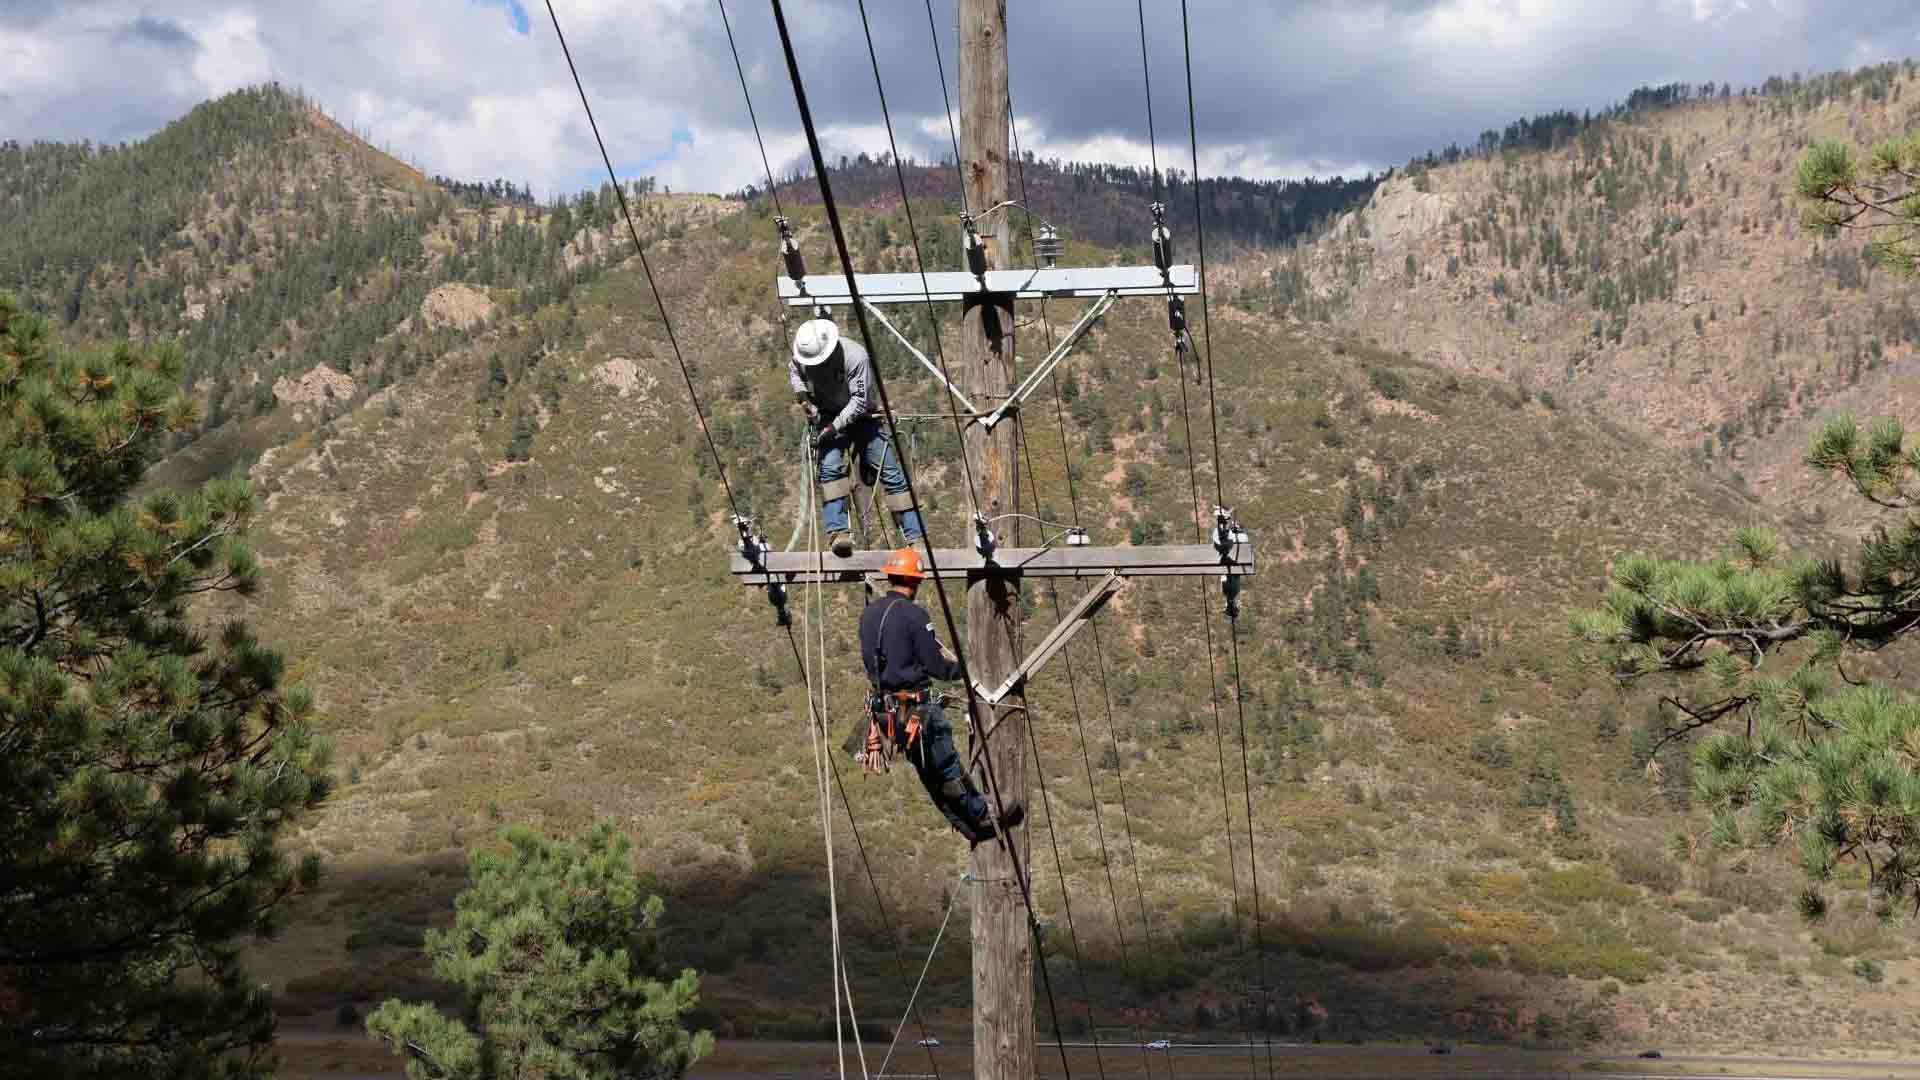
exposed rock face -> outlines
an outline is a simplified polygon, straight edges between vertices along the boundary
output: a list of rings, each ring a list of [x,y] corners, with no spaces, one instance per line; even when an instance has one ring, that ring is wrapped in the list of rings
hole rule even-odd
[[[622,399],[636,393],[644,395],[655,386],[656,379],[644,372],[631,358],[617,357],[592,368],[590,375],[597,382],[615,391]]]
[[[490,318],[494,310],[494,304],[484,292],[464,284],[450,283],[435,288],[422,301],[421,318],[429,328],[451,327],[462,331]]]
[[[1342,215],[1332,233],[1341,240],[1353,239],[1363,221],[1368,232],[1365,239],[1377,255],[1393,255],[1401,253],[1417,240],[1444,226],[1454,207],[1454,199],[1448,194],[1418,192],[1411,180],[1396,178],[1377,187],[1367,206],[1362,210]]]
[[[322,364],[297,377],[281,377],[275,381],[272,392],[278,401],[288,404],[320,404],[330,401],[347,401],[353,397],[357,386],[351,377]]]

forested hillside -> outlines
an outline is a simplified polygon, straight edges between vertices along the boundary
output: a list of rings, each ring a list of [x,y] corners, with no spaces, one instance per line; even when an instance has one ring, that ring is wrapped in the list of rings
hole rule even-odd
[[[1782,332],[1823,333],[1798,305],[1826,301],[1842,335],[1866,317],[1809,268],[1782,185],[1731,170],[1743,138],[1762,172],[1813,129],[1894,126],[1912,75],[1904,69],[1588,122],[1564,146],[1469,156],[1381,184],[1208,184],[1222,247],[1240,247],[1210,303],[1221,456],[1213,459],[1206,386],[1168,348],[1164,307],[1125,300],[1061,370],[1057,400],[1022,414],[1027,513],[1086,526],[1096,544],[1149,543],[1191,535],[1189,465],[1203,493],[1217,476],[1257,545],[1259,567],[1237,628],[1245,685],[1230,686],[1214,583],[1136,581],[1032,690],[1036,897],[1067,1028],[1235,1036],[1253,1023],[1305,1038],[1457,1038],[1556,1046],[1898,1050],[1920,1039],[1910,918],[1866,915],[1863,875],[1844,868],[1833,916],[1810,928],[1792,910],[1796,873],[1782,857],[1716,850],[1692,796],[1686,740],[1666,741],[1659,679],[1625,689],[1569,659],[1565,612],[1592,602],[1612,558],[1633,547],[1710,556],[1730,521],[1774,523],[1802,549],[1832,544],[1820,523],[1768,507],[1658,422],[1687,395],[1667,359],[1702,367],[1701,385],[1747,386],[1759,376],[1701,343],[1774,307]],[[707,972],[703,1021],[726,1035],[817,1036],[832,1023],[819,978],[828,947],[823,868],[800,675],[763,595],[730,580],[728,505],[645,278],[615,230],[610,190],[536,206],[508,186],[425,181],[277,90],[210,104],[147,143],[121,148],[8,147],[0,280],[83,335],[175,338],[187,345],[212,424],[161,466],[183,476],[244,462],[266,505],[256,530],[265,583],[253,611],[338,742],[339,791],[301,841],[330,871],[254,959],[285,1014],[322,1019],[396,995],[435,996],[417,947],[425,927],[446,925],[470,850],[509,822],[561,828],[611,818],[632,835],[646,885],[666,896],[671,952]],[[767,204],[650,193],[638,204],[653,266],[734,492],[778,545],[795,523],[801,426],[783,378],[791,315],[771,297],[779,260]],[[886,910],[915,949],[932,938],[965,860],[908,775],[860,780],[840,761]],[[1068,262],[1114,261],[1143,245],[1148,194],[1137,172],[1027,163],[1035,213],[1068,227]],[[836,829],[840,898],[861,1002],[899,1002],[906,993],[850,836]],[[848,164],[849,233],[864,268],[911,268],[913,255],[887,166]],[[969,521],[951,425],[914,423],[908,448],[936,540],[958,544]],[[824,596],[831,726],[845,731],[859,702],[855,587]],[[963,909],[925,991],[936,1023],[962,1023],[968,989]],[[142,175],[169,216],[161,229],[128,210],[89,247],[51,237],[85,205],[132,208]],[[876,344],[901,412],[940,412],[936,389],[901,350]],[[930,262],[957,262],[953,206],[915,205]],[[812,267],[833,264],[821,218],[792,188],[792,212]],[[1023,361],[1080,305],[1022,307]],[[1264,251],[1368,193],[1371,201],[1299,251]],[[1023,601],[1030,641],[1052,623],[1053,590],[1033,587]],[[1705,276],[1762,252],[1781,260],[1741,280]],[[937,327],[915,308],[900,324],[927,345]],[[909,174],[936,195],[939,169]]]
[[[1104,248],[1147,249],[1156,192],[1151,170],[1130,166],[1042,159],[1028,152],[1017,167],[1012,197],[1030,211],[1033,225],[1049,221],[1065,236]],[[1363,203],[1374,190],[1376,177],[1290,180],[1255,180],[1238,177],[1207,177],[1201,187],[1200,211],[1204,212],[1208,241],[1223,250],[1272,248],[1305,237],[1333,216]],[[863,155],[839,160],[832,175],[836,199],[845,204],[885,211],[899,206],[900,180],[890,159]],[[1187,171],[1174,167],[1162,170],[1159,193],[1171,229],[1189,245],[1194,237],[1194,187]],[[929,164],[908,161],[902,168],[910,198],[943,201],[958,210],[959,175],[950,162]],[[818,204],[820,191],[810,176],[782,182],[781,199],[792,204]],[[1017,209],[1018,230],[1024,233],[1029,220]],[[747,189],[743,197],[757,196],[758,189]],[[930,228],[953,227],[939,222]]]
[[[1417,166],[1380,187],[1371,200],[1314,243],[1255,263],[1253,293],[1274,308],[1357,328],[1381,343],[1455,370],[1494,374],[1565,402],[1598,409],[1706,462],[1732,465],[1764,492],[1788,501],[1803,490],[1797,460],[1815,414],[1889,395],[1906,401],[1904,364],[1920,337],[1920,311],[1911,291],[1865,261],[1859,234],[1806,235],[1793,197],[1794,175],[1802,151],[1822,137],[1868,146],[1920,125],[1920,91],[1913,62],[1818,77],[1773,80],[1751,91],[1675,96],[1660,106],[1611,117],[1572,117],[1482,141],[1479,153]]]
[[[274,409],[276,379],[327,366],[359,397],[430,364],[498,303],[527,312],[558,300],[596,272],[614,235],[611,188],[539,206],[505,192],[449,192],[350,134],[297,95],[269,85],[210,102],[141,143],[119,146],[8,143],[0,147],[0,282],[81,337],[178,341],[187,353],[187,381],[203,404],[203,432]],[[460,312],[421,312],[430,292],[452,282],[480,291]],[[666,216],[658,207],[648,222],[663,229]]]

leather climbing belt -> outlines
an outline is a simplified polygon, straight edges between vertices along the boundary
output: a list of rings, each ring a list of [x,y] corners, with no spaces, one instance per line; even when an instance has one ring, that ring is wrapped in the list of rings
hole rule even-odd
[[[902,745],[901,737],[904,732],[904,747],[910,753],[920,739],[925,708],[931,697],[926,690],[876,693],[869,696],[869,723],[864,749],[860,759],[863,771],[869,774],[886,773],[896,758]]]

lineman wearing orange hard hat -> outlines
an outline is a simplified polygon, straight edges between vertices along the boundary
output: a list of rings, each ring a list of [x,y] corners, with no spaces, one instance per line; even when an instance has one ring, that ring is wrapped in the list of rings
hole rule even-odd
[[[951,728],[930,683],[963,678],[959,661],[935,636],[930,614],[913,601],[925,576],[918,550],[908,547],[896,550],[883,567],[890,589],[866,606],[861,618],[859,633],[863,663],[874,692],[870,700],[870,724],[862,762],[869,771],[880,771],[894,754],[904,749],[936,807],[959,833],[975,845],[996,835],[991,809],[959,761]],[[1024,819],[1024,807],[1016,802],[1005,807],[1004,824],[1011,828]]]

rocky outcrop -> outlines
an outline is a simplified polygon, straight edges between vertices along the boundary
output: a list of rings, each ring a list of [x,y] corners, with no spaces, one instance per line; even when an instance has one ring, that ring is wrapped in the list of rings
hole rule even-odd
[[[421,317],[427,328],[436,329],[447,327],[464,330],[486,321],[494,313],[494,304],[485,292],[464,284],[450,283],[435,288],[422,300]]]

